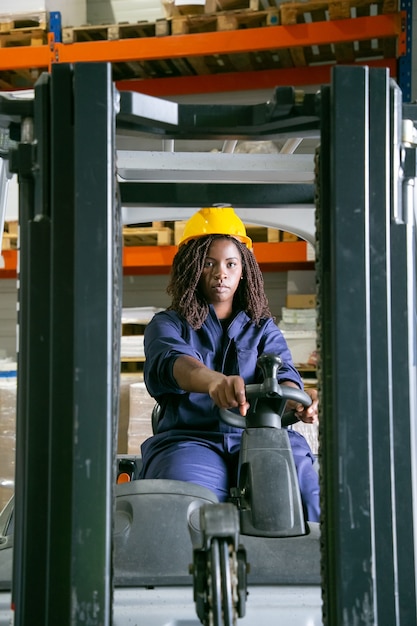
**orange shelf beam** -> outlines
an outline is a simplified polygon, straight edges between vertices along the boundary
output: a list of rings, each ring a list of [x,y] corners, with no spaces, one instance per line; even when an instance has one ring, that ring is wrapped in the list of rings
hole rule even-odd
[[[124,246],[123,251],[123,273],[127,275],[132,274],[167,274],[169,273],[173,258],[177,250],[177,246]]]
[[[331,80],[331,71],[335,64],[325,65],[241,72],[208,75],[122,80],[116,82],[116,87],[121,91],[135,91],[157,97],[179,95],[241,91],[257,89],[268,89],[280,86],[300,86],[329,84]],[[397,75],[397,59],[371,59],[366,61],[355,63],[355,65],[366,65],[370,67],[388,68],[391,78],[395,79]]]
[[[239,30],[158,37],[76,43],[70,44],[54,43],[54,58],[59,62],[68,62],[104,61],[121,62],[137,59],[148,60],[222,54],[233,54],[259,50],[272,50],[358,41],[394,37],[398,37],[398,56],[405,52],[405,44],[402,40],[404,25],[404,16],[401,12],[370,17],[363,17],[285,26],[272,26]]]
[[[307,244],[304,240],[295,242],[282,242],[274,243],[258,242],[253,244],[254,254],[262,270],[266,272],[300,268],[313,267],[314,263],[307,260]],[[140,274],[144,275],[169,274],[173,258],[177,250],[177,246],[123,246],[123,272],[127,275]],[[4,260],[4,268],[0,270],[0,278],[14,278],[17,274],[17,250],[4,250],[1,254]]]
[[[146,246],[136,247],[124,246],[123,251],[123,270],[125,275],[134,274],[169,274],[173,258],[177,250],[177,246]],[[307,259],[307,244],[304,240],[295,242],[265,243],[254,243],[254,254],[263,271],[279,271],[300,266],[305,268],[306,264],[312,265]]]
[[[55,41],[50,33],[48,45],[5,48],[0,49],[0,71],[27,68],[50,68],[53,63],[100,62],[122,62],[136,60],[152,60],[193,56],[242,53],[258,50],[276,50],[284,48],[313,46],[393,37],[398,37],[397,52],[399,57],[406,51],[405,30],[405,12],[372,16],[283,26],[273,26],[240,30],[157,37],[111,40],[65,44]]]
[[[31,69],[40,68],[46,69],[50,68],[51,62],[51,52],[48,45],[43,45],[39,46],[4,47],[0,49],[0,71],[11,70]]]
[[[0,266],[1,264],[0,273],[0,278],[15,278],[17,274],[17,250],[2,250],[0,256]]]

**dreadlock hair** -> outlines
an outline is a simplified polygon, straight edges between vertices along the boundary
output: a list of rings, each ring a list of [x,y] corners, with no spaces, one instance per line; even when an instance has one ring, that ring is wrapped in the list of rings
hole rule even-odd
[[[255,324],[259,324],[262,318],[268,318],[272,316],[264,289],[264,282],[262,273],[253,253],[241,242],[233,237],[226,235],[208,235],[190,241],[180,246],[173,260],[170,280],[166,291],[172,298],[171,304],[168,308],[175,311],[185,318],[194,330],[201,328],[209,312],[209,304],[202,295],[198,287],[209,248],[215,239],[231,239],[240,252],[243,272],[241,280],[234,297],[234,308],[245,311],[250,318]]]

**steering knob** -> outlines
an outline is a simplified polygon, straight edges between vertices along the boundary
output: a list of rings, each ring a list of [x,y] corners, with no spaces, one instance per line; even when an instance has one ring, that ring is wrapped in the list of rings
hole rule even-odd
[[[264,353],[257,359],[257,364],[261,370],[263,374],[263,379],[264,381],[271,378],[276,379],[278,371],[282,365],[282,360],[279,356],[275,354]]]

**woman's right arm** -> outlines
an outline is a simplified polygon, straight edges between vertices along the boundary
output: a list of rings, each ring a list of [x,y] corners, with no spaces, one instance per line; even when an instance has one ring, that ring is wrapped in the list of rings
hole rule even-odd
[[[227,376],[221,373],[208,368],[198,360],[190,356],[183,355],[176,358],[173,367],[173,374],[178,384],[184,391],[209,394],[214,403],[220,408],[227,408],[238,407],[241,415],[245,415],[249,406],[246,400],[244,379],[239,376]]]

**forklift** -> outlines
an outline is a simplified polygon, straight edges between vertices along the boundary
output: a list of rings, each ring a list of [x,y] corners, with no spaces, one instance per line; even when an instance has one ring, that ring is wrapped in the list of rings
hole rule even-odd
[[[401,90],[384,69],[335,66],[330,84],[312,94],[296,92],[292,87],[277,87],[272,100],[256,105],[201,105],[179,104],[115,89],[109,64],[54,65],[51,73],[40,76],[31,99],[0,98],[0,127],[7,130],[10,141],[1,154],[19,180],[19,337],[15,499],[0,517],[0,626],[46,625],[151,626],[245,623],[300,626],[403,625],[417,624],[416,536],[417,526],[416,242],[417,112],[415,105],[402,103]],[[132,206],[146,223],[153,214],[163,219],[188,217],[195,208],[229,199],[241,217],[250,211],[251,221],[305,233],[305,211],[316,250],[319,355],[321,528],[291,538],[294,560],[300,554],[299,578],[288,579],[289,561],[282,561],[282,580],[275,579],[249,579],[260,549],[241,530],[232,511],[232,522],[220,523],[213,501],[190,507],[216,536],[234,536],[232,554],[242,585],[235,584],[231,611],[217,605],[229,594],[221,579],[219,599],[205,588],[216,568],[197,580],[192,569],[183,579],[164,577],[166,570],[139,581],[138,561],[126,572],[129,552],[123,544],[134,516],[130,490],[142,487],[115,485],[120,462],[116,454],[121,298],[121,221]],[[129,166],[116,151],[119,136],[136,137],[139,152],[150,134],[169,141],[246,138],[253,140],[319,136],[312,181],[257,178],[246,183],[222,180],[138,180],[134,158]],[[301,548],[304,537],[315,534],[315,558]],[[264,551],[261,559],[266,568],[276,557]],[[156,537],[154,544],[179,548]],[[161,500],[168,507],[169,491]]]

